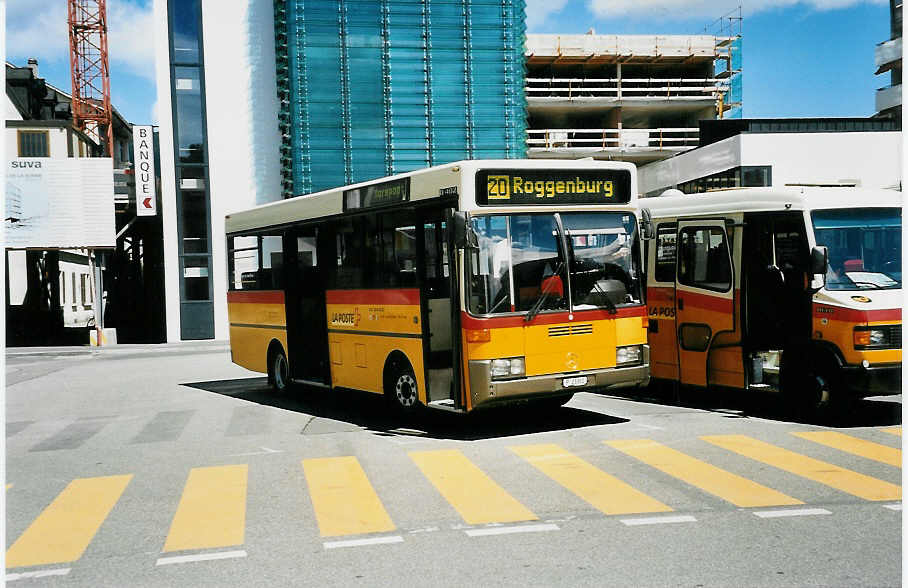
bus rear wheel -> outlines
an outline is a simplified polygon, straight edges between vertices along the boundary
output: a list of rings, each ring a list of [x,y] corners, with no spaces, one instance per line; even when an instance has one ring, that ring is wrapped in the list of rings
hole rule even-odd
[[[289,365],[285,354],[283,350],[280,346],[276,346],[269,355],[268,370],[268,380],[273,390],[278,393],[283,393],[287,391],[290,383],[289,370]]]
[[[384,390],[387,401],[395,411],[405,414],[414,414],[419,408],[418,387],[413,370],[409,363],[401,359],[393,359],[386,369]]]

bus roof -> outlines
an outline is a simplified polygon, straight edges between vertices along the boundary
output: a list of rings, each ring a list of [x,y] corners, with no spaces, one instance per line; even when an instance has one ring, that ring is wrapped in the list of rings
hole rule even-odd
[[[842,187],[786,186],[785,187],[741,188],[702,193],[645,198],[639,201],[640,207],[649,209],[655,218],[678,217],[737,212],[765,212],[787,210],[805,210],[880,207],[902,207],[902,194],[897,190]]]
[[[472,186],[460,186],[463,175],[482,169],[624,169],[631,171],[631,200],[636,200],[636,168],[632,163],[612,161],[579,160],[505,159],[501,160],[465,160],[375,179],[270,203],[246,210],[228,214],[225,219],[226,233],[231,233],[281,225],[313,219],[343,214],[343,200],[345,191],[404,178],[410,178],[410,202],[439,197],[440,188],[456,187],[461,196],[474,193]]]

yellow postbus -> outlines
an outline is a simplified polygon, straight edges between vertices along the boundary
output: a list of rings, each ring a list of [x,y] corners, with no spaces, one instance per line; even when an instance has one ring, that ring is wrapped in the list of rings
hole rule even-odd
[[[796,410],[811,411],[828,405],[834,400],[901,393],[901,192],[843,187],[790,186],[782,188],[733,189],[699,194],[662,196],[641,201],[655,223],[655,238],[647,243],[647,294],[653,381],[742,390],[781,392]]]
[[[519,160],[478,160],[453,163],[289,199],[229,215],[226,219],[231,352],[234,363],[267,374],[273,387],[281,391],[294,382],[382,394],[399,410],[410,411],[425,406],[461,412],[518,400],[563,405],[576,391],[645,384],[648,380],[647,316],[643,296],[642,253],[634,165],[614,162]]]

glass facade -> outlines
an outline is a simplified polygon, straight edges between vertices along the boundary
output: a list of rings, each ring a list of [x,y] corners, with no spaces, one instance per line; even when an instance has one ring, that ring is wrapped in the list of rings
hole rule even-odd
[[[274,0],[278,92],[281,102],[280,124],[283,137],[281,153],[284,197],[302,194],[463,159],[525,157],[526,103],[524,92],[524,0]]]
[[[177,224],[180,283],[180,326],[181,340],[210,339],[214,337],[214,311],[211,274],[212,261],[211,256],[210,195],[208,187],[207,142],[200,0],[168,0],[168,12],[170,36],[170,69],[172,98]]]

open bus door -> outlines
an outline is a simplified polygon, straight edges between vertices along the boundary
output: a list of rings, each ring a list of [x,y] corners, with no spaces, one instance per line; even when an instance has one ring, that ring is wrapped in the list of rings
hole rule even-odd
[[[459,286],[457,280],[456,249],[453,245],[450,228],[453,215],[452,209],[431,208],[420,211],[418,225],[421,229],[420,250],[422,258],[419,262],[421,290],[420,297],[423,302],[424,365],[426,366],[427,402],[438,408],[462,409],[459,372],[454,367],[458,365],[460,324],[459,317]]]
[[[699,386],[708,386],[708,361],[710,348],[717,335],[734,330],[734,284],[730,248],[724,220],[706,220],[680,221],[678,227],[677,247],[676,300],[676,317],[681,383]]]
[[[329,242],[330,234],[322,231],[319,239],[319,228],[310,226],[291,229],[285,236],[284,249],[287,258],[286,289],[286,311],[288,334],[288,355],[292,378],[310,385],[330,386],[330,369],[326,311],[325,282],[326,260],[333,261],[333,251]]]

